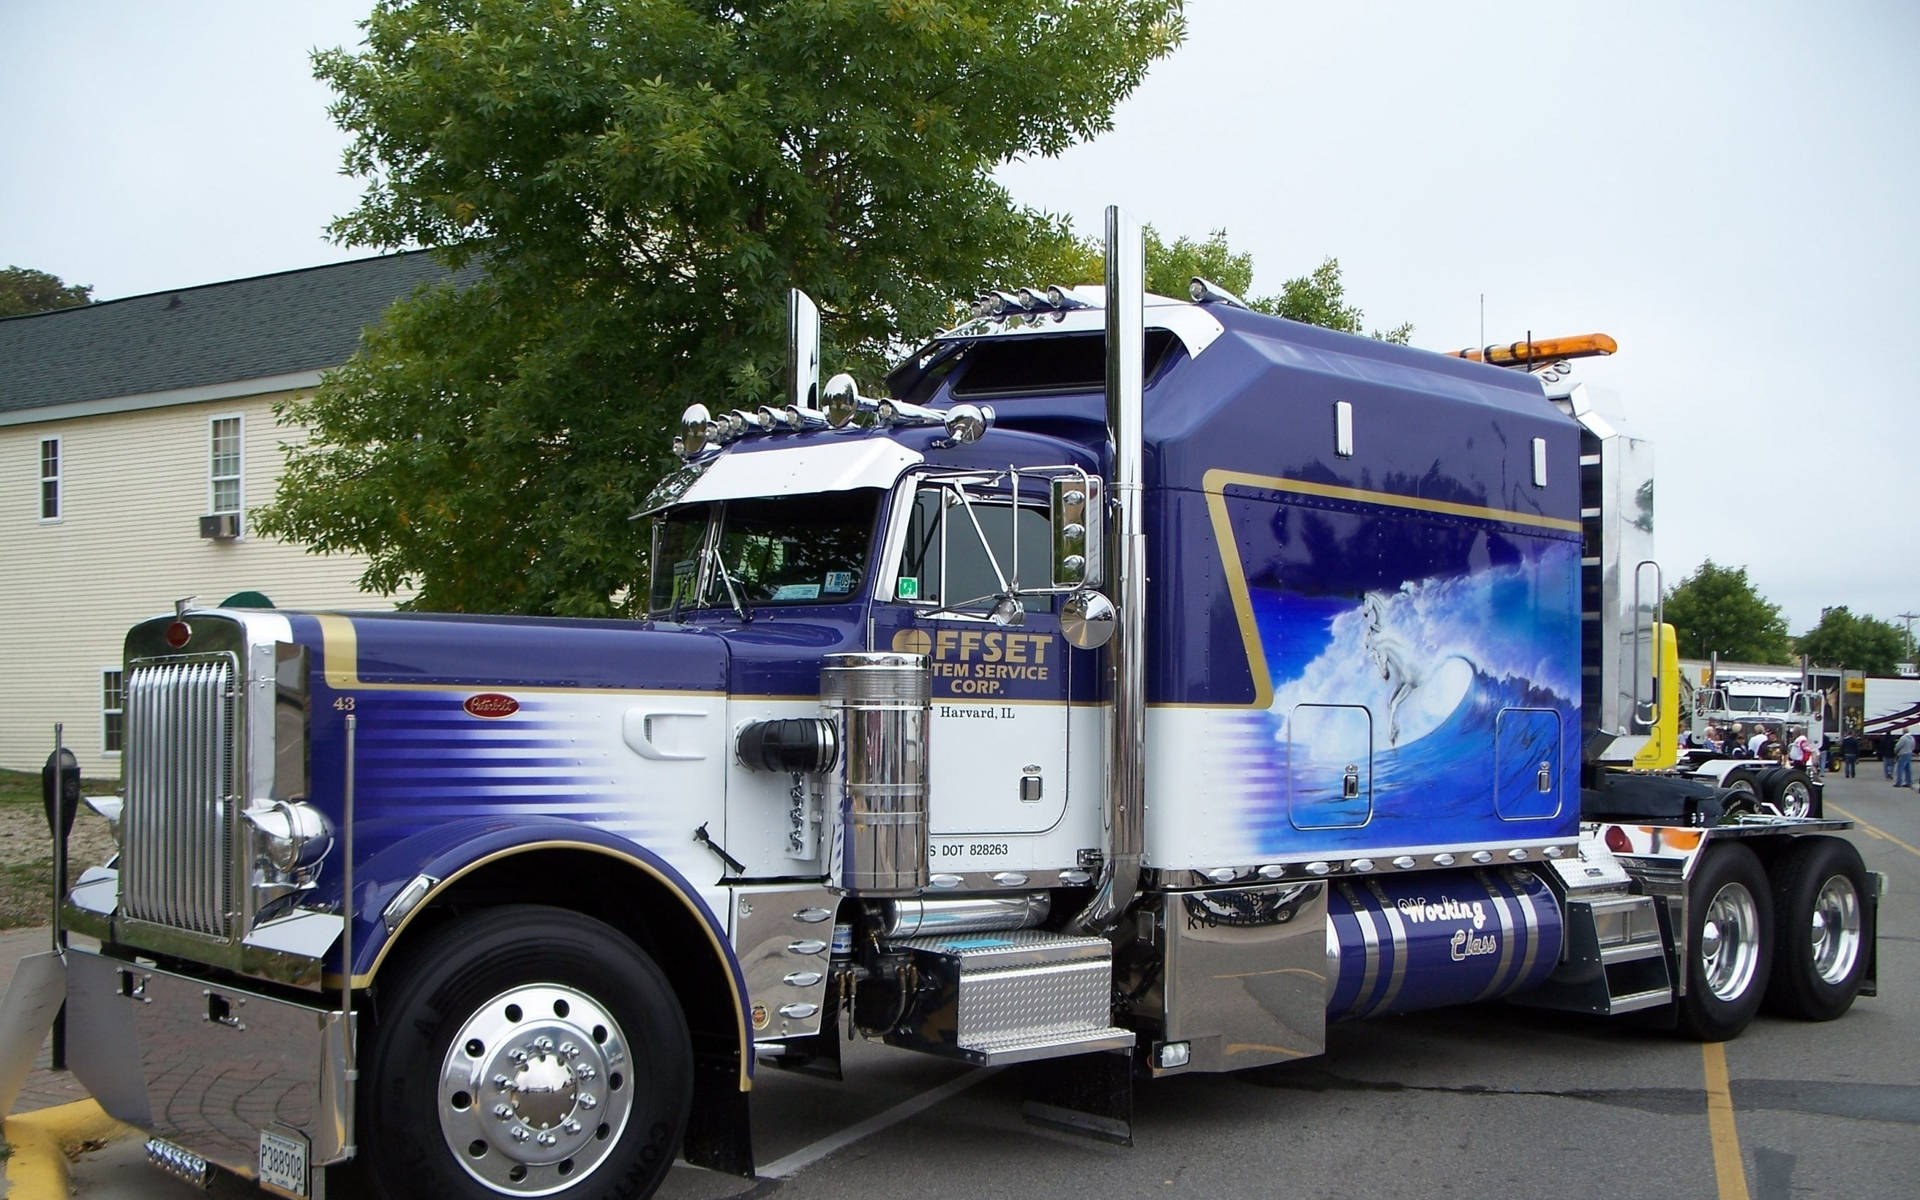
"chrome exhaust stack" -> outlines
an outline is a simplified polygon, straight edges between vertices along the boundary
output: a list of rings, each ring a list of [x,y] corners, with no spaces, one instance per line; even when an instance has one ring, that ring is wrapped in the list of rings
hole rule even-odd
[[[1076,932],[1103,933],[1111,929],[1137,896],[1144,841],[1144,686],[1145,536],[1142,527],[1144,316],[1144,247],[1141,227],[1117,206],[1107,208],[1105,221],[1106,403],[1112,466],[1109,562],[1114,566],[1109,595],[1119,612],[1118,631],[1109,645],[1113,703],[1104,736],[1108,771],[1103,826],[1101,871],[1094,898],[1069,926]]]

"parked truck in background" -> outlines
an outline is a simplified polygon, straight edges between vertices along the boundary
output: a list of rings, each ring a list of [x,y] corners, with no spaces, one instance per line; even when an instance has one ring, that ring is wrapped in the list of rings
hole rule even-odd
[[[1734,807],[1756,809],[1764,805],[1789,816],[1818,816],[1821,802],[1816,763],[1784,765],[1775,761],[1754,759],[1747,743],[1761,734],[1774,735],[1783,747],[1804,735],[1816,751],[1828,743],[1841,686],[1839,672],[1817,669],[1720,662],[1716,656],[1700,666],[1692,701],[1692,748],[1686,757],[1692,774],[1735,792]],[[1707,751],[1714,730],[1728,743],[1720,754]]]
[[[1592,1014],[1646,1012],[1701,1040],[1736,1037],[1765,999],[1797,1017],[1831,1020],[1874,987],[1876,883],[1834,821],[1784,816],[1679,768],[1648,769],[1676,732],[1675,659],[1659,631],[1649,447],[1525,366],[1554,352],[1443,356],[1266,317],[1197,279],[1191,302],[1142,296],[1139,229],[1110,210],[1106,287],[1000,293],[897,367],[877,401],[842,376],[817,390],[818,341],[796,297],[793,403],[752,411],[686,413],[679,469],[642,505],[654,537],[647,621],[181,608],[130,632],[120,855],[73,886],[63,919],[101,947],[67,955],[71,1065],[111,1114],[152,1131],[154,1160],[191,1179],[225,1167],[286,1196],[650,1195],[675,1157],[751,1174],[748,1097],[758,1063],[834,1072],[850,1035],[972,1064],[1035,1063],[1036,1113],[1124,1139],[1136,1081],[1318,1055],[1330,1023],[1495,998]]]
[[[1868,677],[1850,672],[1846,683],[1849,720],[1875,752],[1885,752],[1900,735],[1907,732],[1920,732],[1920,677]]]

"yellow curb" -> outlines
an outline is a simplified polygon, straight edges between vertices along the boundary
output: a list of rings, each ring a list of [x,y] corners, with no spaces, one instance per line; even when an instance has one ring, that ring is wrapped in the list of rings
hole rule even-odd
[[[95,1100],[89,1099],[7,1117],[4,1122],[4,1138],[13,1146],[13,1153],[0,1168],[12,1188],[6,1192],[7,1200],[66,1200],[70,1192],[70,1164],[65,1152],[89,1141],[105,1141],[137,1135],[140,1131],[107,1115]]]

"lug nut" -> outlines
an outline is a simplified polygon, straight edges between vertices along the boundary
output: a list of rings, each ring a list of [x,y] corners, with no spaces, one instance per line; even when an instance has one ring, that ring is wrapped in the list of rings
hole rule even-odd
[[[504,1104],[494,1106],[493,1113],[500,1120],[510,1120],[513,1116],[513,1110],[508,1106]]]
[[[542,1146],[551,1147],[557,1143],[557,1138],[552,1132],[543,1132],[536,1136],[537,1143]]]
[[[510,1132],[512,1139],[518,1142],[523,1142],[527,1140],[529,1136],[528,1131],[524,1128],[516,1125]]]
[[[571,1042],[564,1042],[559,1047],[559,1052],[564,1056],[570,1059],[579,1055],[580,1049],[577,1045]]]
[[[590,1110],[597,1107],[597,1100],[592,1094],[580,1094],[577,1099],[577,1104],[580,1108]]]

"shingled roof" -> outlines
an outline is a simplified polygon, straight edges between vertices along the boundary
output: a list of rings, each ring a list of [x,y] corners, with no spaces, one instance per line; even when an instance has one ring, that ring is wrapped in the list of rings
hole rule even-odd
[[[415,251],[161,292],[44,313],[0,319],[0,415],[59,405],[170,392],[321,370],[344,363],[357,348],[363,328],[379,321],[388,307],[420,286],[453,277],[427,252]],[[469,267],[458,278],[471,278],[478,269]]]

